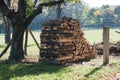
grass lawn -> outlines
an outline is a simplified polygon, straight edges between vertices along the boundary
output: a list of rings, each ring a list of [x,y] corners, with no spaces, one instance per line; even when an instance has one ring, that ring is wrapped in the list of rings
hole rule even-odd
[[[98,57],[97,59],[94,59],[88,62],[78,63],[73,63],[65,65],[56,65],[44,63],[26,63],[12,64],[5,62],[7,61],[0,62],[0,80],[111,80],[109,79],[113,80],[114,76],[116,76],[116,73],[120,73],[120,57],[111,57],[110,55],[110,62],[108,65],[104,66],[102,66],[102,57]],[[92,44],[95,42],[102,42],[102,30],[90,30],[88,31],[84,31],[86,39]],[[39,50],[30,35],[29,34],[28,47],[28,55],[33,56],[39,56]],[[110,42],[113,42],[120,41],[120,35],[115,32],[116,30],[120,30],[120,29],[111,29],[110,32]],[[0,34],[0,53],[6,45],[4,43],[4,35],[2,34]],[[39,40],[40,33],[36,31],[37,32],[33,32],[38,42],[40,43],[40,38]],[[0,60],[5,60],[8,58],[10,49],[7,52]]]
[[[110,77],[116,74],[116,73],[120,73],[120,61],[116,61],[109,64],[110,65],[104,66],[97,65],[93,62],[95,62],[95,60],[91,60],[90,62],[86,62],[83,64],[79,64],[81,63],[75,64],[76,63],[69,65],[58,65],[43,63],[25,64],[27,63],[12,64],[6,63],[4,62],[0,63],[1,64],[0,67],[0,80],[109,80],[113,77]]]
[[[88,30],[84,31],[85,35],[85,37],[90,44],[94,44],[95,41],[95,43],[102,42],[103,41],[103,37],[102,39],[103,34],[103,30],[101,29],[97,30]],[[120,31],[120,28],[116,29],[110,29],[110,34],[109,38],[110,42],[113,42],[120,41],[120,34],[119,34],[114,31]]]

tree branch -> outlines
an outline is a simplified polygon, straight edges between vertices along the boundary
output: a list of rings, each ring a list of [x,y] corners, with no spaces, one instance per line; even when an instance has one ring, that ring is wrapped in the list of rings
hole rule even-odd
[[[33,12],[33,15],[32,13],[29,17],[28,15],[27,21],[27,25],[29,25],[34,18],[39,14],[43,12],[42,11],[43,6],[51,6],[65,2],[63,1],[65,0],[61,0],[57,1],[53,1],[51,2],[42,3],[38,5],[37,10],[36,8]]]
[[[8,16],[6,17],[11,18],[12,12],[7,6],[4,1],[5,0],[0,0],[0,10],[3,16]]]

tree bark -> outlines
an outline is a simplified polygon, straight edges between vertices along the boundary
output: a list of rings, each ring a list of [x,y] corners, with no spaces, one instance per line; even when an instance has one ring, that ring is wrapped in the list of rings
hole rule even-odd
[[[18,25],[16,25],[13,29],[13,33],[12,40],[11,49],[9,59],[10,61],[21,62],[22,60],[22,59],[26,58],[24,56],[23,43],[23,37],[25,29],[25,27]]]

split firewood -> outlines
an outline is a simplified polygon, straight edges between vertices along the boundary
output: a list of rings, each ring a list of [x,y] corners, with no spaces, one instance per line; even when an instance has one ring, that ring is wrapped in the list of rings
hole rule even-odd
[[[44,23],[43,25],[43,29],[41,35],[40,34],[41,40],[41,48],[42,48],[40,52],[40,56],[45,59],[50,58],[48,59],[52,59],[62,57],[73,56],[73,62],[75,58],[76,57],[78,56],[77,60],[90,58],[94,58],[92,57],[96,54],[92,54],[94,53],[94,50],[89,47],[92,47],[84,37],[84,34],[78,21],[71,18],[67,18],[65,17],[58,20],[52,20]],[[43,46],[43,45],[47,45],[52,47],[45,47],[45,50]],[[56,50],[56,44],[58,50]]]

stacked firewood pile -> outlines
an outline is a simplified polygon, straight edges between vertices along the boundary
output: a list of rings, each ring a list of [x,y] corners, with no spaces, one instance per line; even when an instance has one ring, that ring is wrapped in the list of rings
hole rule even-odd
[[[84,34],[82,30],[78,21],[70,18],[62,17],[64,18],[62,18],[58,20],[53,20],[46,22],[43,24],[43,28],[40,36],[41,40],[41,47],[40,54],[41,58],[46,59],[52,60],[56,60],[70,62],[76,61],[82,59],[90,59],[94,57],[94,51],[91,45],[89,45],[89,44],[84,37]]]

